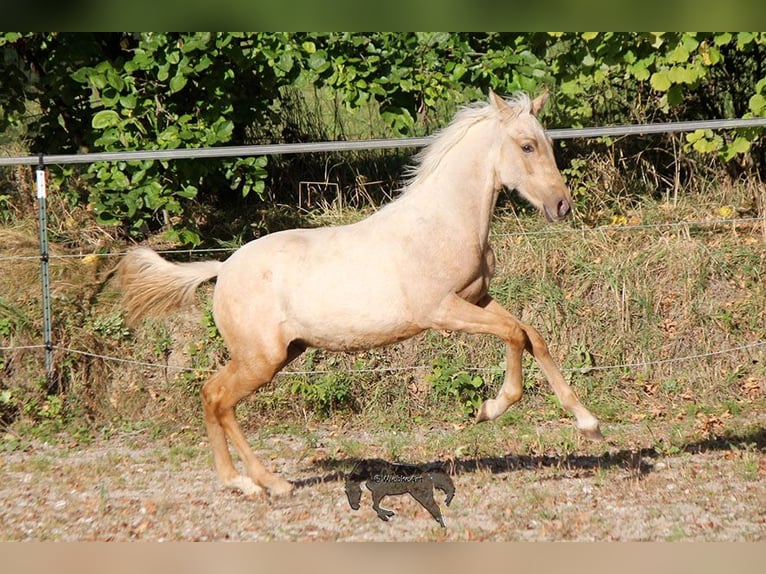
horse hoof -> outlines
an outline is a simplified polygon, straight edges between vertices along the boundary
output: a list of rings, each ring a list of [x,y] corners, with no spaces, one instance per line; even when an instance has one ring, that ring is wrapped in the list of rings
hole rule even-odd
[[[294,490],[294,485],[287,481],[283,480],[279,480],[278,482],[268,487],[268,491],[271,496],[278,497],[282,497],[287,496],[292,494]]]
[[[487,421],[493,420],[493,417],[489,413],[489,400],[485,400],[482,404],[476,416],[476,420],[474,421],[478,424]]]
[[[598,426],[593,429],[580,429],[580,432],[583,437],[587,439],[596,441],[600,441],[604,439],[604,437],[599,427]]]
[[[256,484],[248,477],[239,475],[224,482],[224,487],[240,491],[245,496],[249,498],[257,498],[264,494],[264,489],[260,486]]]
[[[381,520],[388,522],[391,517],[395,515],[395,512],[394,512],[390,510],[382,509],[381,509],[376,511],[377,514]]]

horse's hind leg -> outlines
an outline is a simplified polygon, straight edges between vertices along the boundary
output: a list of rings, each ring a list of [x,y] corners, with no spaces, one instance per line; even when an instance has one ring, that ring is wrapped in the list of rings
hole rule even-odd
[[[207,432],[213,455],[214,464],[220,480],[223,486],[240,490],[247,495],[260,493],[264,490],[250,478],[239,474],[235,468],[229,451],[225,432],[219,420],[218,411],[218,398],[222,393],[222,389],[226,387],[229,379],[233,377],[231,373],[234,368],[233,364],[229,363],[216,373],[204,384],[201,392]]]
[[[261,462],[256,458],[235,418],[234,408],[239,401],[270,381],[282,364],[252,369],[243,369],[239,363],[232,361],[225,366],[204,384],[201,392],[207,429],[217,473],[224,486],[239,489],[246,494],[255,494],[266,488],[273,495],[288,494],[293,488],[291,483],[268,472]],[[247,470],[249,477],[239,475],[234,467],[227,445],[227,438],[231,441],[241,458]]]

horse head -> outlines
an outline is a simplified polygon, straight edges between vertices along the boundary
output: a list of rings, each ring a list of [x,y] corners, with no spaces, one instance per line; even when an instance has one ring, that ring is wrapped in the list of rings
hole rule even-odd
[[[538,120],[538,115],[544,106],[548,97],[547,92],[532,101],[526,94],[519,94],[508,100],[503,99],[490,90],[489,96],[490,104],[498,115],[499,122],[498,151],[495,168],[498,187],[514,189],[541,212],[548,221],[557,221],[565,218],[571,212],[572,200],[569,189],[564,182],[556,163],[551,142]]]
[[[360,506],[362,494],[361,483],[356,481],[350,480],[346,480],[345,485],[345,491],[350,507],[354,510],[358,510]]]

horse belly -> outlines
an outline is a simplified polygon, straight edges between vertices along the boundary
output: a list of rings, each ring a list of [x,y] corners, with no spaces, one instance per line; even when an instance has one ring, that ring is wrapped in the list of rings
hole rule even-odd
[[[423,330],[402,313],[384,306],[376,307],[355,304],[348,301],[344,303],[325,301],[321,303],[315,300],[313,308],[293,309],[287,318],[295,337],[309,346],[334,351],[354,352],[392,344],[412,337]]]

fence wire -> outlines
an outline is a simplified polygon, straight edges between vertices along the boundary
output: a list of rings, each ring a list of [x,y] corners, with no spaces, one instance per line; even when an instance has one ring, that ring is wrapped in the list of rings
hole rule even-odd
[[[601,371],[647,368],[675,362],[682,362],[713,357],[766,346],[766,341],[755,342],[720,350],[664,359],[610,365],[562,368],[563,372],[586,374],[590,372]],[[54,346],[54,350],[63,352],[122,364],[182,372],[205,373],[213,373],[218,369],[168,365],[128,359],[59,346]],[[432,370],[432,365],[414,365],[399,367],[354,368],[343,369],[287,370],[278,372],[276,377],[295,376],[309,376],[338,373],[355,374],[377,374],[414,371],[428,371]],[[465,367],[460,371],[473,372],[497,372],[497,367]],[[15,349],[42,349],[44,345],[17,347]],[[0,347],[0,350],[14,349],[9,347]]]
[[[713,219],[642,224],[606,225],[594,227],[579,227],[549,226],[544,229],[530,231],[490,232],[492,238],[556,235],[570,233],[577,234],[623,232],[699,227],[750,225],[759,223],[766,224],[766,215],[760,217]],[[187,255],[232,253],[242,246],[233,247],[168,250],[155,250],[159,255]],[[95,258],[124,257],[127,251],[81,253],[77,254],[49,254],[49,260],[61,260]],[[0,262],[9,261],[40,261],[40,255],[0,255]]]

